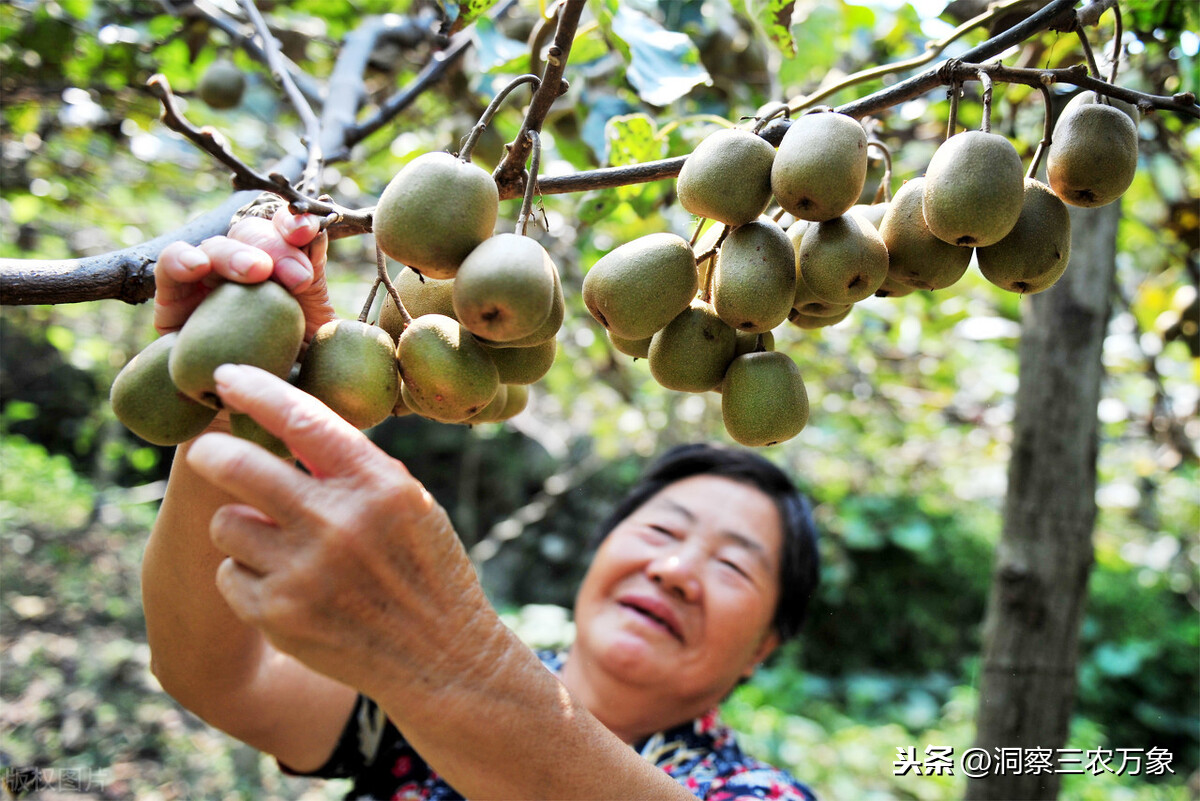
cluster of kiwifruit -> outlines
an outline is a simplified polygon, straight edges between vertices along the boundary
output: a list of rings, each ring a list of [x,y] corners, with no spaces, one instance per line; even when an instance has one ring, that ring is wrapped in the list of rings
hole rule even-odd
[[[565,315],[559,273],[545,249],[527,236],[494,232],[498,210],[497,184],[484,169],[446,153],[429,153],[410,162],[388,184],[375,211],[374,230],[380,250],[406,265],[391,283],[400,304],[387,294],[377,326],[358,320],[333,320],[315,330],[292,381],[360,429],[371,428],[390,415],[415,414],[439,421],[471,424],[506,420],[526,408],[528,388],[549,370],[556,352],[555,338]],[[211,373],[222,363],[252,364],[287,378],[301,350],[306,326],[299,303],[277,283],[249,284],[223,283],[207,296],[177,334],[165,335],[132,360],[115,379],[111,396],[115,414],[136,434],[156,444],[176,444],[200,433],[216,415],[219,403]],[[282,454],[287,450],[246,415],[231,415],[232,431]]]
[[[737,442],[758,447],[793,438],[808,423],[809,403],[799,368],[786,354],[775,352],[772,330],[786,320],[805,330],[833,325],[846,317],[855,303],[872,295],[893,296],[946,288],[962,278],[975,252],[982,275],[1003,289],[1025,294],[1043,291],[1059,279],[1068,264],[1071,226],[1064,202],[1089,207],[1109,203],[1129,188],[1136,165],[1136,108],[1125,104],[1119,109],[1088,92],[1073,99],[1058,120],[1048,154],[1049,186],[1024,175],[1021,160],[1010,140],[990,132],[970,131],[951,136],[936,152],[924,177],[907,181],[891,201],[857,206],[867,175],[868,137],[858,120],[830,111],[813,112],[793,121],[776,150],[761,137],[745,129],[722,129],[704,139],[684,164],[676,185],[679,202],[691,214],[716,222],[690,243],[672,233],[652,234],[622,245],[601,258],[584,277],[583,296],[591,315],[606,328],[616,350],[647,360],[654,380],[670,390],[720,392],[725,429]],[[765,215],[774,197],[780,213]],[[776,222],[787,214],[795,220],[785,227]]]

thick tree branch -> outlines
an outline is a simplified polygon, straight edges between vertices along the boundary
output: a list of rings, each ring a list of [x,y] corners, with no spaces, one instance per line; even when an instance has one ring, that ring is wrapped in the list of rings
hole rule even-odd
[[[555,100],[567,90],[568,86],[563,77],[585,0],[564,0],[558,7],[558,24],[553,41],[547,55],[547,64],[540,84],[532,98],[521,128],[513,142],[508,145],[508,152],[494,173],[501,197],[514,197],[523,194],[525,178],[525,164],[529,155],[532,141],[528,134],[531,130],[540,133],[543,122]]]

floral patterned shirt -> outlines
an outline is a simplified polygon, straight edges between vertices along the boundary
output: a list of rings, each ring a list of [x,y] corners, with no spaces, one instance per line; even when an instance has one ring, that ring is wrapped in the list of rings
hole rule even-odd
[[[699,798],[709,801],[733,801],[741,799],[775,799],[779,801],[817,801],[814,793],[788,773],[745,755],[737,744],[733,731],[721,723],[715,708],[699,718],[649,737],[633,746],[643,757],[660,767]],[[336,747],[326,764],[309,775],[327,778],[353,778],[355,784],[345,798],[349,801],[461,801],[462,796],[449,786],[412,748],[375,702],[361,694]],[[558,674],[566,658],[563,652],[542,652],[537,655],[548,669]]]

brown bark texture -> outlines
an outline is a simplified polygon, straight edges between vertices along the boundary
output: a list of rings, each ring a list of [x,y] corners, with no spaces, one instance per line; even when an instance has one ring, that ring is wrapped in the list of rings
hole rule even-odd
[[[1115,268],[1116,230],[1120,214],[1119,202],[1095,209],[1071,208],[1072,250],[1068,270],[1056,286],[1027,300],[1019,348],[1019,385],[1003,525],[984,628],[983,660],[975,748],[987,750],[995,760],[995,748],[1062,748],[1066,742],[1075,695],[1079,635],[1093,555],[1098,424],[1096,411],[1103,377],[1101,354],[1110,312]],[[992,773],[968,781],[967,799],[1054,799],[1062,782],[1060,773]]]

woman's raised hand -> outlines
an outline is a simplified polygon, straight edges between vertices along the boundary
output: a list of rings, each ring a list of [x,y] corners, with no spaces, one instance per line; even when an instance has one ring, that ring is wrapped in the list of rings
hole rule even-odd
[[[327,237],[320,231],[319,218],[313,215],[294,215],[282,207],[270,221],[260,217],[246,217],[233,226],[226,236],[212,237],[195,246],[181,241],[170,244],[161,252],[155,270],[156,289],[154,315],[155,327],[161,335],[178,330],[208,293],[222,281],[256,283],[270,279],[275,280],[295,295],[304,310],[306,321],[306,340],[322,324],[333,318],[333,311],[329,301],[325,275]]]

